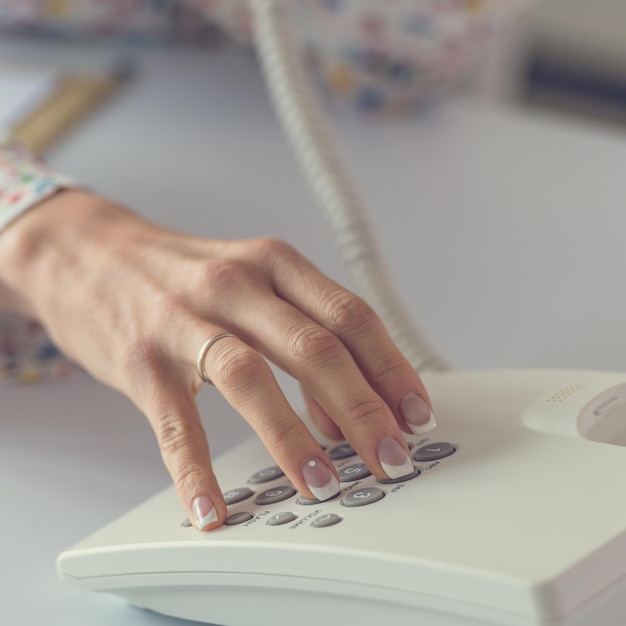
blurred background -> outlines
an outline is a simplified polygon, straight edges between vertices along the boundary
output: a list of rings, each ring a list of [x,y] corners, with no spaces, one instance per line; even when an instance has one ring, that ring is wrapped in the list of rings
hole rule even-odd
[[[615,0],[292,0],[294,25],[357,181],[373,209],[376,226],[402,288],[412,279],[406,265],[427,268],[438,257],[433,277],[419,276],[423,299],[408,295],[415,316],[438,346],[459,365],[587,366],[626,369],[626,358],[614,342],[623,332],[617,316],[610,325],[594,303],[602,300],[618,316],[620,300],[604,283],[626,259],[619,256],[623,189],[616,181],[626,112],[626,4]],[[211,234],[229,237],[272,235],[286,237],[333,276],[348,282],[325,249],[329,236],[314,219],[316,208],[291,215],[279,205],[291,187],[300,205],[310,203],[308,190],[297,187],[295,171],[274,184],[263,219],[240,190],[227,187],[228,175],[241,167],[250,182],[267,166],[253,150],[284,150],[271,115],[253,54],[250,16],[244,0],[119,0],[105,3],[92,0],[0,0],[0,118],[24,144],[44,154],[53,166],[159,220],[203,233],[205,203],[214,211]],[[0,339],[16,348],[0,373],[7,380],[17,368],[23,381],[37,381],[52,367],[64,378],[68,369],[50,344],[41,345],[30,322],[0,319]],[[610,232],[586,241],[602,219],[612,224]],[[213,178],[201,184],[203,159],[213,163]],[[511,339],[510,326],[521,327],[529,340]],[[599,326],[588,340],[578,329]],[[492,336],[493,343],[476,343],[479,336]],[[318,229],[318,239],[300,235]],[[566,333],[561,322],[566,314],[570,327]],[[176,200],[184,188],[186,202]],[[419,246],[409,238],[418,233]]]
[[[618,0],[599,0],[592,2],[581,0],[541,0],[530,7],[527,16],[518,22],[518,27],[497,43],[503,47],[503,64],[487,57],[486,64],[494,74],[489,75],[489,69],[484,67],[486,82],[483,86],[500,96],[525,105],[543,108],[553,111],[621,125],[626,119],[626,4]]]
[[[311,63],[330,97],[330,107],[342,102],[370,116],[404,115],[417,112],[458,88],[505,101],[623,124],[626,98],[626,5],[619,0],[393,0],[293,0],[296,28]],[[217,50],[235,41],[243,48],[251,48],[252,28],[245,0],[121,0],[105,3],[88,0],[0,0],[0,31],[5,41],[29,41],[34,45],[43,40],[95,45],[110,44],[129,61],[138,48],[190,47]],[[31,57],[26,47],[0,49],[0,70],[7,73],[7,56]],[[0,84],[0,95],[8,108],[11,85],[7,80]],[[87,60],[79,53],[72,59],[65,57],[63,63],[80,67]]]
[[[297,24],[340,146],[368,209],[393,277],[415,320],[453,367],[561,367],[626,371],[626,301],[624,297],[626,164],[626,3],[622,0],[304,0],[296,2]],[[279,130],[250,46],[250,18],[238,0],[200,0],[195,4],[171,0],[0,0],[0,119],[59,170],[156,221],[202,236],[227,239],[270,235],[288,240],[333,278],[351,285],[328,230]],[[0,405],[0,488],[7,513],[0,524],[0,550],[9,566],[0,571],[7,623],[89,625],[176,623],[130,611],[112,599],[83,594],[57,581],[53,563],[59,551],[169,483],[146,421],[122,397],[79,381],[75,386],[14,384],[73,375],[28,320],[1,321],[0,340],[11,344]],[[208,385],[198,397],[214,455],[250,433],[246,425]],[[296,382],[285,377],[279,379],[295,408],[302,406]]]

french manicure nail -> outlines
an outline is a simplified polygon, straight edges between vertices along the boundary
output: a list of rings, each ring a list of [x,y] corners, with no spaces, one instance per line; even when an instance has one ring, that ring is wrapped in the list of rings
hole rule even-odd
[[[414,471],[413,463],[398,441],[392,438],[386,438],[381,441],[378,446],[378,459],[383,469],[389,478],[393,479],[405,476]]]
[[[436,427],[436,420],[431,410],[422,397],[415,393],[408,393],[402,400],[400,404],[400,412],[413,434],[418,435],[431,431]]]
[[[193,513],[197,528],[200,530],[217,521],[217,513],[213,501],[207,496],[199,496],[193,501],[192,508]]]
[[[327,500],[337,494],[340,490],[338,481],[325,464],[316,457],[307,461],[302,468],[302,473],[305,481],[311,492],[318,500],[322,501]]]

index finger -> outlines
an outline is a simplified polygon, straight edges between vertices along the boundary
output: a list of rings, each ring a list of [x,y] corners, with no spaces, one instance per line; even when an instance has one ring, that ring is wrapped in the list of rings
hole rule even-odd
[[[141,377],[132,398],[145,414],[156,436],[163,461],[170,474],[183,509],[198,530],[209,530],[222,524],[226,517],[226,504],[212,467],[208,442],[192,392],[184,381],[172,371],[168,375],[158,363],[154,362]]]

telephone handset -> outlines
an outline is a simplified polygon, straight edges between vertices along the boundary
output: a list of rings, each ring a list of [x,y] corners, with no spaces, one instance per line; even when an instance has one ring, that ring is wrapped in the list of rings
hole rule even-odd
[[[226,525],[208,533],[197,533],[181,515],[174,488],[170,487],[60,555],[58,565],[62,578],[91,589],[115,593],[131,603],[170,615],[227,626],[261,624],[310,626],[348,620],[367,626],[396,621],[434,626],[619,626],[626,612],[626,504],[620,479],[626,474],[626,374],[585,371],[536,370],[452,371],[416,329],[393,289],[357,196],[345,176],[296,61],[278,0],[253,0],[258,47],[277,109],[304,169],[326,208],[358,291],[373,305],[412,364],[424,375],[439,420],[437,430],[410,444],[414,470],[399,481],[376,480],[347,443],[326,448],[341,477],[341,491],[332,501],[307,501],[294,490],[257,439],[247,441],[216,460],[213,467],[224,488],[229,513]]]

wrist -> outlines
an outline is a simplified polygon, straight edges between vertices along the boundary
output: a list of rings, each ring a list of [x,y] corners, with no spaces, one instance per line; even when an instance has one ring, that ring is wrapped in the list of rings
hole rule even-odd
[[[78,189],[65,189],[57,192],[39,202],[0,232],[0,307],[38,319],[41,301],[55,285],[55,278],[68,262],[72,261],[73,251],[79,246],[82,234],[87,230],[92,230],[107,220],[115,205],[103,199]]]

